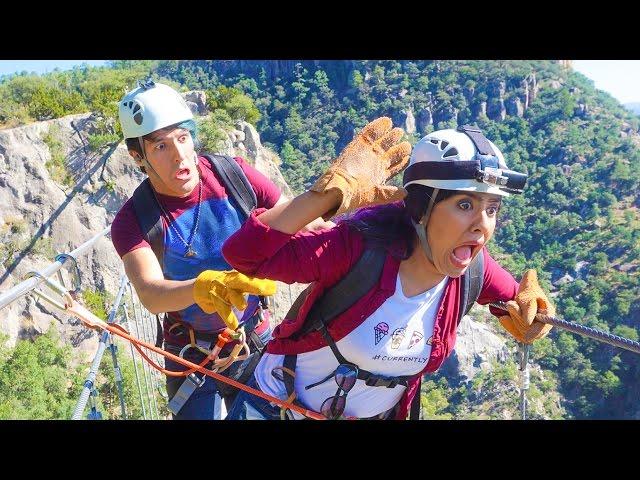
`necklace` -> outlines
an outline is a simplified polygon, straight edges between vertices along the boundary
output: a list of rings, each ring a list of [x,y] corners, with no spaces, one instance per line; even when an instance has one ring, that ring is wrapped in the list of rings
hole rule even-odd
[[[195,257],[197,253],[191,246],[196,234],[199,222],[201,204],[202,190],[202,180],[199,176],[199,191],[196,215],[195,223],[191,235],[191,240],[187,243],[173,224],[173,218],[167,213],[156,195],[155,191],[151,188],[155,199],[166,219],[169,225],[186,248],[185,257]]]

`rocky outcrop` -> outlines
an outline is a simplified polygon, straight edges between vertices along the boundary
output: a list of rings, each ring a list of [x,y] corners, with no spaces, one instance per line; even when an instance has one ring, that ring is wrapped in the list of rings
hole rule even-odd
[[[401,110],[401,114],[403,118],[400,123],[400,127],[404,129],[407,134],[411,134],[416,132],[416,122],[415,118],[411,109]]]
[[[454,106],[448,105],[436,111],[434,115],[434,126],[437,128],[444,128],[438,125],[443,122],[447,122],[451,120],[457,120],[458,110]]]
[[[427,127],[433,123],[433,118],[432,113],[430,108],[424,108],[417,113],[416,120],[416,126],[417,130],[420,134],[424,134]]]
[[[5,158],[0,170],[0,221],[3,245],[12,244],[12,249],[4,249],[0,271],[0,290],[4,291],[23,280],[27,272],[40,270],[51,263],[56,253],[71,251],[106,227],[119,207],[142,177],[133,166],[123,145],[98,153],[91,153],[86,146],[88,136],[93,130],[93,122],[90,114],[82,114],[0,131],[0,148]],[[52,312],[29,297],[22,297],[0,311],[0,331],[9,335],[8,344],[12,345],[17,338],[46,330],[52,320],[63,340],[73,344],[79,330],[85,328],[68,322],[68,316]],[[108,238],[101,238],[93,249],[78,259],[83,289],[103,289],[115,293],[121,268],[121,262]],[[57,149],[65,154],[67,169],[71,174],[73,188],[55,182],[46,166],[52,155],[48,144],[43,139],[49,132],[57,132],[54,139],[61,144]],[[74,344],[84,350],[95,349],[98,335],[92,335],[89,341],[93,346]],[[104,167],[104,180],[113,180],[112,185],[100,179]]]
[[[71,251],[109,225],[118,210],[144,177],[128,155],[124,142],[93,153],[88,149],[88,136],[94,132],[95,120],[91,114],[81,114],[0,131],[0,293],[22,281],[28,272],[41,270],[52,263],[56,254]],[[91,354],[97,346],[97,334],[30,297],[22,297],[0,311],[0,332],[8,336],[7,346],[12,346],[17,339],[46,331],[51,323],[60,332],[62,340],[80,350]],[[81,272],[83,290],[103,290],[115,295],[119,286],[122,264],[108,236],[100,239],[92,249],[78,259],[78,266]],[[244,156],[283,190],[284,195],[291,196],[291,191],[277,168],[278,157],[262,146],[256,128],[245,122],[241,122],[229,133],[228,154]],[[44,137],[52,131],[58,144],[57,151],[62,153],[71,179],[70,186],[55,182],[46,164],[52,159],[51,141],[45,142]],[[305,286],[280,284],[281,295],[277,302],[278,310],[286,312],[289,298],[294,298]],[[192,100],[205,99],[193,91]]]
[[[473,105],[472,111],[475,118],[477,118],[481,116],[487,116],[487,103],[486,101],[482,101]]]
[[[506,113],[511,116],[516,116],[522,118],[524,114],[524,107],[518,97],[511,97],[506,101],[505,105],[506,109]]]
[[[491,368],[492,361],[505,362],[509,355],[509,350],[504,339],[494,333],[488,323],[482,323],[469,316],[465,316],[459,326],[455,349],[447,359],[441,368],[442,373],[446,376],[459,377],[464,381],[470,381],[480,369],[487,370]]]
[[[503,121],[506,117],[506,110],[504,100],[500,97],[501,98],[491,100],[488,105],[486,112],[487,115],[490,119],[498,121]]]
[[[237,140],[231,146],[231,150],[227,150],[226,154],[238,154],[244,157],[246,156],[254,165],[259,170],[272,180],[288,198],[293,198],[292,192],[281,173],[278,167],[280,160],[276,153],[262,146],[260,137],[254,126],[244,121],[241,121],[236,124],[236,130],[229,133],[230,137],[235,134]]]
[[[195,113],[192,108],[193,115],[205,115],[208,111],[206,104],[206,95],[204,91],[196,90],[198,91],[189,91],[182,94],[184,98],[188,105],[191,104],[195,105]]]

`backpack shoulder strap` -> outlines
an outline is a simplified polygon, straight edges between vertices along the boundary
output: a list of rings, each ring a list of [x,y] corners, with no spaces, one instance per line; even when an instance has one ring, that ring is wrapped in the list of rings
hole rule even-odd
[[[336,284],[325,292],[314,304],[311,308],[300,331],[295,333],[296,338],[315,330],[319,330],[331,320],[345,311],[353,305],[369,291],[379,281],[386,258],[386,252],[381,249],[365,249],[360,258],[351,270]],[[302,294],[307,293],[306,289]]]
[[[225,155],[213,155],[205,154],[204,156],[210,163],[213,169],[221,179],[229,195],[235,202],[242,213],[245,219],[249,217],[250,213],[257,205],[257,197],[250,183],[242,169],[234,159]]]
[[[421,404],[421,393],[422,375],[419,376],[418,383],[417,392],[416,392],[412,401],[410,405],[409,420],[420,420]]]
[[[482,288],[484,277],[484,255],[482,250],[471,263],[462,280],[462,286],[460,298],[460,316],[457,323],[459,324],[463,316],[467,314],[479,297]]]
[[[136,189],[132,196],[133,207],[140,227],[145,239],[150,245],[162,269],[163,265],[164,243],[164,232],[162,223],[160,210],[154,197],[149,180],[145,179]]]

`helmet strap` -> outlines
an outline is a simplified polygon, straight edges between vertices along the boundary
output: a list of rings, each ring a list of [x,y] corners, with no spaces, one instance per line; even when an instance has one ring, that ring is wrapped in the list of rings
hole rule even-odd
[[[428,243],[427,234],[427,225],[437,197],[440,189],[434,188],[428,205],[425,214],[423,215],[418,223],[413,222],[422,248],[429,261],[434,262],[430,247]]]
[[[464,133],[469,137],[474,144],[476,148],[481,155],[487,155],[494,156],[496,155],[488,140],[483,134],[480,129],[468,125],[458,126],[457,130]]]

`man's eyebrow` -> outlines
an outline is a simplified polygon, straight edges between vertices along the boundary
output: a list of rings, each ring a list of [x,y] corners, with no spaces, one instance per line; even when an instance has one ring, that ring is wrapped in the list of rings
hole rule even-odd
[[[160,132],[156,132],[149,134],[148,141],[155,143],[156,142],[163,140],[168,137],[171,132],[166,132],[158,131]],[[185,129],[177,129],[181,131],[181,134],[189,131]]]

